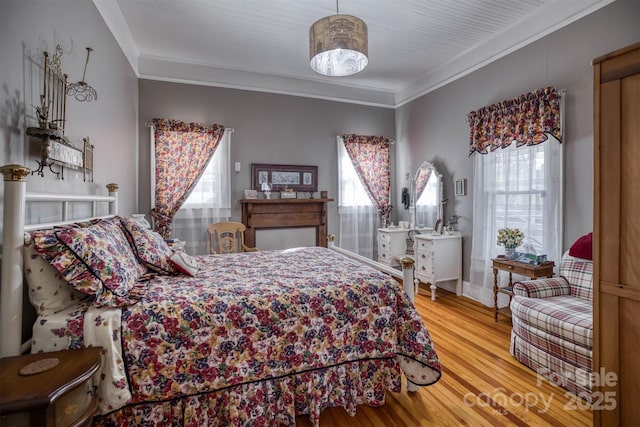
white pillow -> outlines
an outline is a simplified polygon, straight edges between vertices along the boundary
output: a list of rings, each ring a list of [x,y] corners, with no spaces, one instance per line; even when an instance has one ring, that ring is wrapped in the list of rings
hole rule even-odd
[[[175,266],[178,270],[184,274],[191,276],[195,276],[198,272],[199,268],[198,263],[196,258],[191,256],[184,252],[176,252],[171,256],[170,260]]]
[[[88,298],[88,295],[77,291],[65,281],[55,267],[50,264],[39,254],[35,250],[34,243],[31,234],[26,233],[25,236],[25,241],[23,249],[23,260],[24,272],[29,290],[28,294],[30,302],[34,307],[38,315],[49,315],[63,310],[75,304],[79,301]]]

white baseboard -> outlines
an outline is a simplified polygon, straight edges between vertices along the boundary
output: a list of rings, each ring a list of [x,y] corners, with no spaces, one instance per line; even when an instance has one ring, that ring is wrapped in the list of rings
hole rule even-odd
[[[474,285],[467,281],[463,281],[462,288],[462,296],[464,296],[480,303],[488,307],[494,308],[493,289],[480,286]],[[438,283],[438,289],[443,289],[453,293],[456,293],[456,281]],[[507,295],[500,294],[498,298],[498,306],[503,307],[507,306],[509,301]],[[420,284],[422,292],[428,291],[428,285],[421,282]]]
[[[474,285],[467,281],[463,281],[463,288],[462,295],[478,302],[484,305],[489,307],[493,307],[493,295],[492,290],[490,290],[481,286]]]

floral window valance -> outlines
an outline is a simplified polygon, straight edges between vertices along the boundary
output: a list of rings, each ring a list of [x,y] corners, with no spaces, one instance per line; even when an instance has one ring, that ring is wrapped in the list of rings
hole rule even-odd
[[[514,140],[518,147],[525,145],[537,145],[547,140],[549,134],[560,142],[561,138],[560,115],[560,95],[554,87],[545,87],[520,96],[516,98],[491,105],[469,113],[467,117],[470,128],[470,156],[475,152],[485,154],[499,148],[507,148]]]

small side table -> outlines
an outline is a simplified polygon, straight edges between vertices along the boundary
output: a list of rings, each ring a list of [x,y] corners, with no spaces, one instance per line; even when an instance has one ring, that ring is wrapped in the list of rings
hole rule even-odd
[[[0,415],[4,415],[25,412],[29,414],[29,425],[54,427],[56,418],[56,402],[62,400],[71,392],[90,381],[92,376],[97,372],[101,364],[101,347],[77,349],[0,358]],[[80,412],[70,423],[75,426],[89,425],[97,406],[97,397],[93,395],[84,411]],[[58,365],[42,372],[28,375],[19,374],[22,368],[35,366],[37,371],[38,364],[44,364],[45,359],[58,359]]]
[[[513,289],[512,274],[515,273],[529,277],[533,280],[543,277],[553,277],[553,269],[555,264],[552,260],[538,265],[525,263],[505,258],[498,257],[492,260],[493,262],[494,284],[493,288],[494,300],[494,314],[495,320],[497,323],[499,310],[497,303],[498,292],[509,296],[509,305],[513,296]],[[507,287],[498,287],[498,271],[502,270],[509,272],[509,282]]]

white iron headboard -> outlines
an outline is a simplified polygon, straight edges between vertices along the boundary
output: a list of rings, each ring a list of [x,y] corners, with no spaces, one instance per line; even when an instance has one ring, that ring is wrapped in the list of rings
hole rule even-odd
[[[109,216],[116,215],[118,206],[117,197],[118,184],[107,184],[109,196],[36,193],[26,193],[26,179],[31,173],[31,169],[18,165],[4,165],[0,169],[4,177],[4,199],[2,253],[2,270],[0,292],[0,329],[2,333],[0,344],[0,355],[4,357],[17,355],[28,349],[29,343],[22,344],[23,290],[24,281],[23,266],[23,256],[24,232],[51,228],[89,219],[69,219],[68,214],[69,203],[86,202],[92,202],[92,216],[96,217],[98,203],[109,203]],[[62,202],[62,217],[60,221],[40,224],[25,224],[26,202]]]

